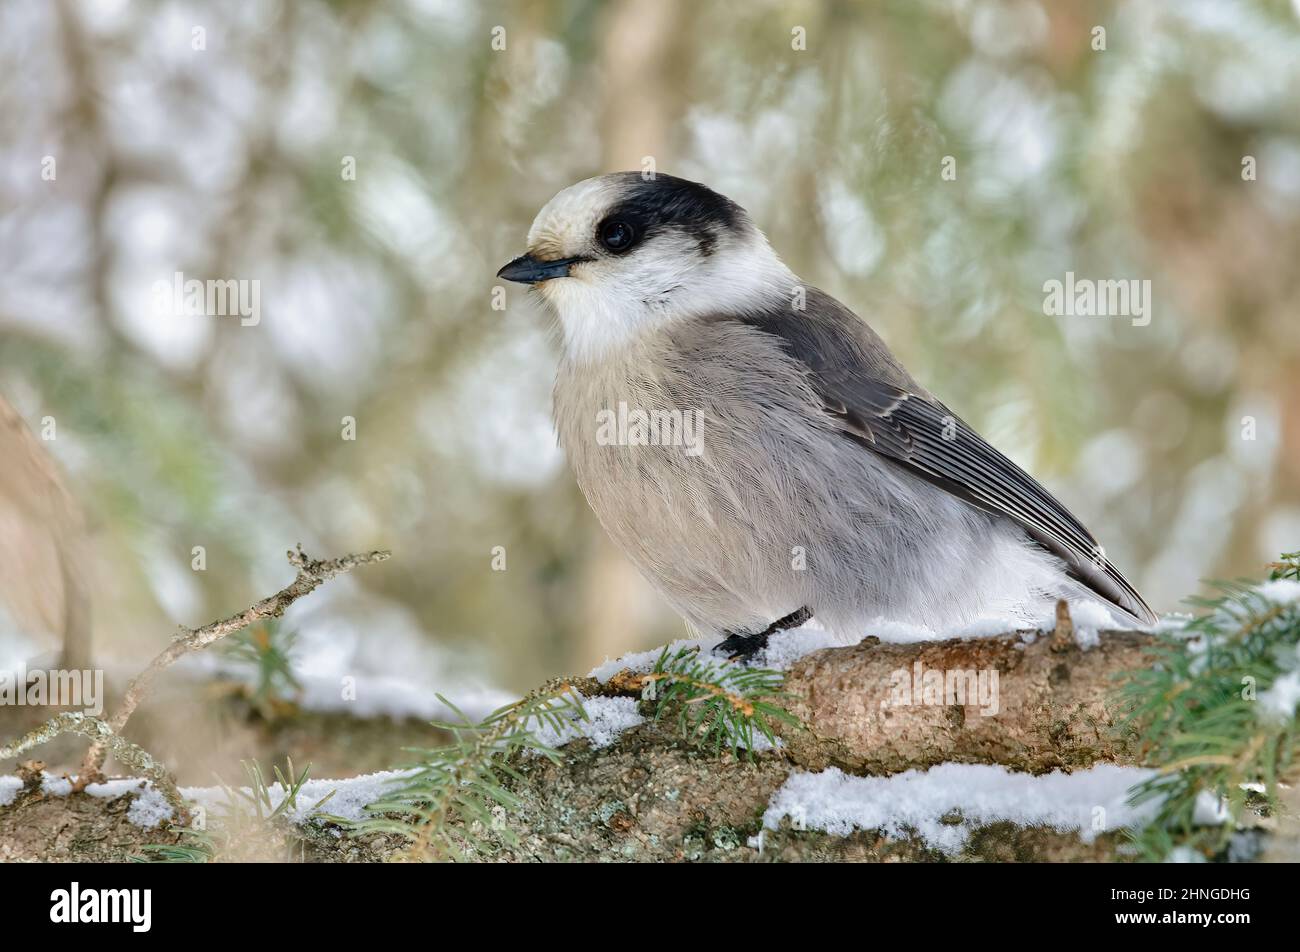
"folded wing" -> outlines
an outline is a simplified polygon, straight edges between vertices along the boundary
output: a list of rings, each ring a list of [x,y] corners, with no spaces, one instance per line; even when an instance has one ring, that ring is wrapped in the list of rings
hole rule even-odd
[[[828,412],[847,437],[973,505],[1016,521],[1035,541],[1064,561],[1069,574],[1100,596],[1146,624],[1158,619],[1136,590],[1108,560],[1093,535],[1050,493],[912,380],[866,323],[829,296],[809,291],[806,311],[750,315],[745,321],[779,338],[788,354],[807,368],[809,381]]]

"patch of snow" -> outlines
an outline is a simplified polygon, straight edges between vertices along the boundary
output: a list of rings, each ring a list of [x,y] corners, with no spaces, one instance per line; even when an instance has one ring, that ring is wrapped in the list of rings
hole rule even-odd
[[[1192,824],[1207,826],[1221,825],[1229,821],[1231,817],[1225,798],[1220,797],[1207,790],[1200,790],[1194,802]]]
[[[300,824],[318,814],[327,814],[349,820],[360,820],[368,816],[364,809],[365,805],[377,800],[410,777],[411,770],[392,770],[342,779],[310,779],[304,783],[296,798],[296,806],[284,814],[292,823]],[[183,787],[180,792],[187,799],[209,810],[220,810],[230,807],[227,791],[221,787]],[[287,795],[286,789],[277,782],[267,787],[273,808],[279,806]],[[316,811],[316,804],[332,793],[330,797]],[[245,793],[251,793],[251,788],[239,788]]]
[[[873,636],[886,643],[913,643],[944,639],[947,635],[923,626],[887,619],[882,616],[872,620],[866,627],[864,637]]]
[[[759,731],[755,730],[753,736],[753,742],[749,749],[752,753],[760,753],[782,748],[785,746],[781,737],[777,736],[774,743]]]
[[[1161,618],[1159,622],[1148,630],[1155,634],[1181,635],[1185,633],[1187,626],[1194,618],[1190,613],[1172,613]]]
[[[115,779],[87,785],[85,792],[89,795],[106,799],[111,799],[129,793],[139,794],[149,789],[149,782],[145,779],[128,777]],[[60,777],[58,786],[60,791],[57,795],[66,796],[71,788],[71,781]],[[49,782],[50,778],[47,773],[43,781],[43,788],[48,790],[52,786]]]
[[[1114,617],[1110,611],[1097,602],[1082,601],[1070,604],[1069,608],[1074,627],[1075,642],[1083,649],[1087,650],[1100,644],[1100,630],[1116,627]]]
[[[291,822],[300,824],[315,815],[317,802],[333,792],[318,812],[357,821],[367,816],[364,807],[407,779],[411,771],[398,770],[381,772],[343,779],[311,779],[304,784],[297,795],[296,807],[285,814]],[[123,778],[87,785],[87,795],[108,799],[126,795],[134,796],[126,816],[133,824],[150,830],[173,815],[172,808],[150,782],[136,778]],[[227,791],[221,787],[181,787],[181,794],[189,801],[210,810],[228,806]],[[71,791],[71,779],[45,773],[42,778],[42,792],[51,796],[67,796]],[[0,806],[9,805],[22,787],[22,782],[17,776],[0,776]],[[288,793],[280,783],[267,786],[273,806],[278,806]]]
[[[91,796],[108,799],[130,794],[134,799],[128,810],[128,819],[135,825],[150,828],[156,826],[161,820],[171,816],[172,810],[163,797],[145,780],[137,778],[123,778],[88,785],[85,792]],[[67,777],[51,775],[47,772],[42,775],[41,787],[42,793],[48,796],[66,796],[71,793],[72,781]],[[17,776],[0,776],[0,806],[7,805],[13,801],[23,785]]]
[[[1300,670],[1293,670],[1277,677],[1268,689],[1259,693],[1257,700],[1260,706],[1260,713],[1262,718],[1271,722],[1285,723],[1295,716],[1297,704],[1300,704]]]
[[[566,716],[569,722],[562,731],[557,732],[549,725],[543,725],[535,731],[536,741],[547,747],[556,748],[580,738],[588,738],[594,748],[603,748],[612,745],[624,731],[643,723],[644,719],[637,710],[637,700],[629,697],[596,697],[582,699],[582,705],[587,717],[585,721],[575,712],[569,712]]]
[[[594,678],[604,684],[616,674],[625,669],[638,673],[651,671],[664,651],[664,647],[647,651],[635,652],[613,659],[608,658],[589,672],[589,676]],[[670,643],[665,647],[670,657],[680,649],[694,647],[699,649],[703,656],[720,639],[681,639]]]
[[[1176,846],[1170,850],[1169,854],[1165,857],[1165,862],[1170,863],[1206,863],[1205,857],[1190,847],[1184,846]]]
[[[1014,615],[993,615],[981,616],[963,625],[935,633],[931,637],[935,640],[959,639],[966,640],[994,637],[1030,628],[1035,628],[1041,631],[1049,630],[1055,626],[1055,614],[1040,619],[1038,625],[1027,625],[1024,618]]]
[[[968,640],[998,636],[1024,629],[1045,627],[1049,631],[1054,624],[1054,616],[1046,619],[1039,625],[1028,625],[1023,617],[1011,615],[985,615],[963,624],[944,629],[932,629],[926,626],[894,621],[882,617],[874,620],[867,625],[867,635],[877,637],[887,643],[914,643],[955,639]]]
[[[755,655],[754,666],[776,670],[786,670],[801,658],[818,650],[843,645],[843,639],[838,638],[818,625],[811,622],[799,628],[779,635],[769,640],[769,645]]]
[[[43,772],[41,788],[42,793],[48,796],[66,796],[71,793],[72,781],[67,777],[51,775]]]
[[[157,790],[147,786],[135,795],[127,811],[127,818],[133,825],[146,829],[153,829],[172,817],[173,810],[164,797]]]
[[[365,805],[377,800],[408,779],[412,772],[405,770],[390,770],[339,780],[320,779],[308,780],[297,794],[296,807],[287,814],[292,823],[302,823],[316,813],[315,806],[323,798],[333,792],[332,796],[321,806],[320,812],[350,820],[366,819]],[[278,806],[283,800],[287,791],[278,783],[269,788],[272,804]],[[182,793],[187,796],[193,795],[183,788]]]
[[[1300,581],[1288,579],[1275,579],[1263,583],[1256,587],[1257,594],[1276,605],[1292,605],[1300,603]]]
[[[1099,833],[1143,824],[1153,816],[1158,806],[1153,801],[1136,808],[1127,804],[1128,790],[1154,774],[1153,770],[1102,764],[1085,771],[1034,776],[989,765],[944,764],[925,771],[912,770],[888,777],[856,777],[832,767],[820,773],[794,772],[773,796],[763,818],[764,827],[776,829],[785,817],[798,828],[819,830],[843,836],[855,829],[879,829],[897,837],[911,831],[942,852],[955,853],[963,847],[972,826],[1004,820],[1027,826],[1044,825],[1063,832],[1076,831],[1087,843]]]

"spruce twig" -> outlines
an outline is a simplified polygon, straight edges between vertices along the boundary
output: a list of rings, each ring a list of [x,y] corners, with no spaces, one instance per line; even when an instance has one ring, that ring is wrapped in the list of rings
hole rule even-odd
[[[677,704],[679,725],[684,735],[694,743],[719,753],[724,745],[734,753],[744,750],[747,756],[753,757],[756,733],[776,745],[775,722],[799,727],[799,720],[770,699],[780,698],[785,676],[780,672],[700,659],[698,648],[687,647],[670,654],[668,648],[664,649],[651,672],[626,679],[626,687],[641,690],[643,698],[656,701],[656,720],[673,704]]]
[[[1248,582],[1218,583],[1219,596],[1192,600],[1205,611],[1175,636],[1167,636],[1152,667],[1130,673],[1118,696],[1125,716],[1121,726],[1135,731],[1147,750],[1147,760],[1160,766],[1155,776],[1132,789],[1131,803],[1159,802],[1156,818],[1133,837],[1148,858],[1161,858],[1176,846],[1186,846],[1212,858],[1224,852],[1247,809],[1255,804],[1270,810],[1277,808],[1277,782],[1295,764],[1300,748],[1300,730],[1293,710],[1281,716],[1258,703],[1259,696],[1300,669],[1300,602],[1268,598]],[[1227,823],[1198,827],[1194,822],[1198,801],[1209,795],[1227,815]],[[1289,553],[1272,566],[1272,579],[1300,580],[1300,553]]]
[[[377,816],[353,826],[359,832],[394,833],[410,841],[401,858],[417,860],[459,860],[467,858],[461,843],[480,853],[491,848],[476,828],[493,826],[502,838],[514,844],[514,834],[493,822],[493,808],[516,809],[521,803],[507,788],[508,782],[521,776],[512,763],[525,748],[557,763],[560,754],[538,740],[536,730],[545,727],[561,735],[574,719],[588,720],[580,694],[566,682],[537,691],[474,722],[439,694],[439,698],[460,720],[433,724],[451,733],[452,744],[424,752],[407,783],[366,808]]]

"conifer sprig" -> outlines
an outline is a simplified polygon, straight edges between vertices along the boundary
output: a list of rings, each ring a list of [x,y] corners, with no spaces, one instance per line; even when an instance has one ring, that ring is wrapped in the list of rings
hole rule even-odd
[[[255,683],[247,692],[251,704],[265,718],[269,719],[277,712],[292,708],[294,699],[302,693],[302,686],[293,672],[291,654],[297,638],[296,633],[283,625],[279,619],[269,619],[234,634],[218,644],[217,649],[225,658],[248,666],[255,675]]]
[[[515,763],[525,748],[556,763],[560,753],[539,739],[539,730],[565,737],[575,720],[590,721],[578,692],[566,682],[544,688],[474,723],[444,697],[438,697],[460,720],[434,723],[451,734],[452,742],[444,747],[422,750],[405,783],[366,808],[374,817],[352,825],[355,832],[394,834],[409,841],[402,858],[421,860],[460,860],[491,851],[491,843],[481,831],[490,829],[499,839],[513,845],[518,838],[494,817],[494,810],[517,810],[522,802],[509,790],[510,782],[522,779]],[[656,705],[656,718],[675,707],[683,733],[695,744],[752,753],[758,735],[776,744],[775,722],[797,725],[799,720],[774,703],[784,679],[780,672],[700,661],[697,649],[688,648],[671,653],[665,648],[652,671],[623,678],[620,688],[639,691]]]
[[[393,833],[409,841],[403,858],[419,860],[458,860],[466,858],[465,845],[478,852],[490,851],[490,844],[477,831],[478,827],[490,828],[507,843],[518,842],[512,832],[493,820],[493,808],[518,809],[521,801],[506,788],[509,780],[521,777],[512,762],[525,747],[554,762],[560,759],[557,751],[539,741],[536,731],[546,728],[562,736],[574,719],[588,720],[580,694],[567,683],[533,693],[517,702],[501,707],[476,724],[442,696],[438,698],[459,717],[459,722],[434,722],[453,736],[449,746],[413,752],[421,755],[406,783],[367,807],[375,816],[354,826],[360,832]]]
[[[1191,847],[1209,858],[1221,854],[1229,844],[1237,823],[1251,807],[1276,809],[1276,780],[1295,764],[1300,748],[1300,735],[1294,710],[1280,715],[1257,698],[1300,667],[1300,601],[1266,597],[1256,586],[1240,583],[1218,583],[1218,597],[1191,600],[1204,612],[1164,642],[1150,668],[1128,674],[1119,695],[1124,714],[1122,725],[1137,732],[1151,762],[1162,765],[1158,774],[1130,791],[1132,804],[1160,800],[1156,818],[1133,837],[1148,858],[1162,858],[1175,846]],[[1194,826],[1197,803],[1209,796],[1227,816],[1226,824]],[[1272,566],[1272,579],[1300,580],[1300,553],[1289,553]]]
[[[776,745],[775,722],[798,726],[798,719],[772,701],[785,695],[780,691],[785,676],[778,671],[701,660],[698,647],[684,647],[671,654],[665,647],[652,671],[638,677],[643,698],[656,702],[656,720],[675,705],[681,730],[690,741],[702,747],[711,747],[716,754],[725,746],[735,753],[742,751],[752,758],[756,735]]]

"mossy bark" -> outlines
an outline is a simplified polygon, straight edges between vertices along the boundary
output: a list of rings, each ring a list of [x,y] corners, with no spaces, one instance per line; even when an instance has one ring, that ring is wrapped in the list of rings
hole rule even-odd
[[[674,719],[644,723],[602,750],[580,740],[563,747],[559,763],[525,756],[513,791],[523,803],[517,811],[498,810],[492,829],[476,833],[494,846],[482,859],[501,861],[767,861],[1099,860],[1124,858],[1112,836],[1086,844],[1071,834],[999,824],[973,829],[963,851],[946,857],[914,839],[864,831],[847,838],[789,829],[761,831],[761,817],[773,793],[794,769],[820,770],[832,764],[857,774],[885,774],[947,762],[994,763],[1029,772],[1083,768],[1099,762],[1137,763],[1142,757],[1131,739],[1118,731],[1112,699],[1117,675],[1150,663],[1155,637],[1133,632],[1105,632],[1098,647],[1080,649],[1066,626],[1029,642],[1016,633],[990,639],[897,645],[868,640],[857,646],[818,651],[797,662],[788,673],[783,704],[804,722],[805,730],[784,729],[783,748],[747,758],[696,749],[678,734]],[[107,800],[78,795],[52,798],[31,789],[0,811],[0,855],[11,858],[126,859],[146,843],[171,842],[175,833],[135,829],[125,819],[125,799]],[[900,703],[897,673],[920,670],[998,672],[997,714],[981,713],[978,697],[966,704]],[[316,830],[297,833],[300,858],[323,861],[374,860],[397,856],[400,844],[390,839],[342,837]],[[605,685],[586,678],[568,682],[586,694],[618,694],[631,679],[617,677]]]
[[[497,813],[498,830],[489,836],[497,849],[483,858],[498,861],[762,862],[767,861],[861,862],[1088,861],[1125,859],[1116,836],[1103,836],[1086,845],[1076,835],[1003,823],[972,828],[965,848],[946,856],[915,837],[893,837],[877,831],[860,831],[848,837],[791,829],[787,822],[776,830],[763,830],[762,817],[772,795],[796,766],[781,752],[769,752],[749,758],[698,750],[684,743],[669,722],[648,723],[625,733],[613,747],[594,751],[585,740],[568,745],[558,765],[539,758],[523,767],[524,781],[513,789],[524,805],[517,811]],[[500,834],[500,827],[510,831],[517,843]]]

